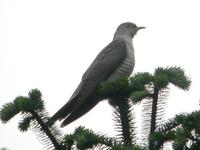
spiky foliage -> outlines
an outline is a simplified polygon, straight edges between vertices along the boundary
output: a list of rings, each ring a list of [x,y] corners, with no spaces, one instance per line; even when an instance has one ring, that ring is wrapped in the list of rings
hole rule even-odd
[[[98,91],[100,95],[104,98],[109,100],[109,102],[113,108],[113,115],[114,119],[113,119],[115,124],[115,128],[118,134],[117,137],[118,141],[124,144],[125,145],[130,145],[135,144],[136,137],[135,128],[134,115],[132,110],[133,110],[132,104],[130,102],[129,98],[132,91],[135,87],[131,87],[131,85],[129,79],[126,77],[121,77],[123,78],[119,78],[117,81],[113,82],[106,82],[101,85]]]
[[[1,108],[0,113],[0,118],[3,123],[6,123],[16,115],[20,113],[22,114],[22,119],[19,123],[18,127],[20,131],[24,132],[28,130],[30,128],[36,133],[37,137],[41,140],[43,144],[45,144],[48,149],[61,149],[60,143],[61,134],[59,130],[54,126],[48,127],[47,123],[49,119],[49,115],[45,109],[44,106],[44,102],[42,99],[42,95],[40,91],[36,89],[34,89],[29,92],[28,97],[21,96],[17,97],[14,101],[6,104]]]
[[[117,136],[120,143],[124,143],[124,145],[131,145],[136,143],[136,132],[134,118],[135,118],[133,114],[133,108],[128,100],[129,99],[122,99],[118,105],[113,106],[114,109],[113,114],[113,118],[115,125],[115,130],[116,130],[118,134]]]
[[[144,146],[150,145],[148,136],[154,132],[156,128],[156,126],[160,124],[163,118],[165,113],[165,109],[167,101],[166,101],[168,93],[169,85],[171,83],[180,88],[186,90],[189,88],[190,82],[189,78],[185,76],[184,72],[181,68],[177,67],[173,67],[161,68],[160,67],[155,70],[154,74],[146,73],[148,72],[142,73],[138,73],[129,79],[125,77],[121,78],[114,82],[106,82],[101,85],[98,91],[101,96],[102,94],[104,98],[109,99],[110,104],[114,107],[114,119],[117,130],[120,136],[118,136],[120,140],[124,140],[126,144],[134,143],[134,140],[131,141],[130,139],[134,139],[135,135],[134,130],[135,132],[134,121],[134,116],[131,109],[132,107],[129,102],[130,98],[134,104],[142,101],[143,109],[143,128],[142,130]]]
[[[172,119],[165,123],[159,126],[158,130],[153,134],[151,136],[151,140],[153,144],[154,142],[154,148],[157,149],[158,149],[164,145],[164,143],[171,141],[174,149],[175,150],[186,149],[190,149],[195,150],[200,149],[200,111],[195,111],[191,113],[185,113],[177,115]]]
[[[93,147],[106,148],[116,150],[142,150],[135,145],[136,136],[135,129],[134,115],[132,109],[133,104],[138,103],[142,101],[143,106],[145,106],[143,110],[143,117],[144,121],[143,123],[146,128],[143,128],[143,135],[146,136],[146,141],[149,141],[149,149],[152,150],[162,146],[163,142],[172,140],[176,136],[176,142],[173,142],[173,146],[177,149],[181,149],[188,145],[188,141],[181,137],[188,135],[183,128],[177,128],[177,133],[173,129],[179,125],[178,121],[169,121],[169,123],[157,128],[163,117],[166,104],[166,99],[169,87],[169,82],[184,90],[188,90],[190,84],[190,80],[185,75],[183,70],[178,67],[169,67],[167,68],[157,68],[153,74],[147,73],[136,73],[132,78],[123,77],[114,82],[105,82],[101,84],[97,92],[100,99],[108,99],[114,110],[114,116],[115,126],[118,133],[117,138],[110,138],[104,135],[96,134],[91,130],[81,127],[77,128],[73,134],[66,135],[64,139],[61,140],[59,132],[55,127],[49,118],[47,113],[44,107],[44,103],[41,97],[41,93],[37,89],[31,91],[27,97],[19,96],[13,102],[5,104],[0,111],[0,117],[3,123],[6,123],[17,114],[22,113],[23,117],[19,124],[19,129],[23,132],[27,131],[29,128],[33,129],[40,139],[46,144],[48,148],[53,148],[57,150],[65,149],[69,150],[74,148],[84,150],[82,149],[95,148]],[[166,130],[165,135],[158,131],[154,135],[154,140],[149,140],[147,136],[155,132],[156,128],[163,131]],[[198,142],[191,144],[190,148],[196,149],[200,144]],[[159,137],[160,141],[153,142]],[[170,132],[167,131],[171,128]],[[142,141],[145,141],[144,137]]]
[[[102,148],[106,149],[110,148],[114,145],[117,145],[117,142],[115,138],[111,138],[99,133],[94,133],[93,131],[82,126],[77,127],[74,132],[75,133],[66,135],[65,136],[62,142],[63,145],[67,145],[66,146],[68,150],[75,148],[74,149],[86,150],[84,149],[95,149],[93,148],[104,149]]]
[[[65,135],[65,136],[62,142],[63,145],[66,145],[66,149],[68,150],[75,149],[83,150],[90,149],[115,150],[146,150],[136,145],[124,145],[124,144],[119,142],[116,138],[112,138],[107,136],[103,134],[98,133],[94,133],[93,131],[82,126],[77,127],[75,130],[72,134]]]
[[[130,86],[129,81],[130,83],[129,78],[125,77],[121,77],[114,81],[106,82],[102,82],[99,87],[97,91],[98,91],[98,95],[102,98],[100,99],[107,99],[111,100],[116,98],[117,97],[128,97],[131,92],[133,88],[131,87]],[[111,103],[116,101],[110,101]],[[116,104],[111,104],[114,105]]]
[[[131,93],[130,98],[132,100],[133,104],[139,103],[145,99],[150,100],[148,99],[152,97],[151,92],[152,94],[152,90],[153,76],[149,73],[146,72],[142,73],[138,73],[131,77],[130,80],[132,82],[130,82],[132,89],[133,89]],[[147,122],[146,126],[143,127],[143,135],[148,135],[149,134],[148,130],[150,125],[148,125],[150,122],[147,120],[144,119],[148,119],[146,118],[142,118]],[[151,107],[151,101],[148,101],[145,106],[143,112],[145,113],[146,111],[148,116],[149,115],[148,111]],[[148,139],[148,136],[143,136],[142,142],[145,143],[147,143]],[[147,131],[146,134],[144,134],[145,132],[146,131]],[[142,145],[145,146],[145,144]]]
[[[148,135],[154,133],[154,130],[155,132],[157,126],[161,123],[163,118],[165,114],[165,110],[167,102],[167,97],[169,89],[169,85],[170,83],[181,89],[186,90],[188,90],[191,82],[189,78],[185,75],[184,70],[179,67],[170,67],[164,68],[158,67],[152,75],[148,73],[143,73],[137,74],[131,78],[132,84],[133,86],[136,85],[139,87],[139,90],[135,88],[130,97],[134,103],[139,102],[142,100],[143,110],[142,109],[143,115],[143,124],[142,133],[143,137],[142,142],[143,140],[143,145],[146,146],[149,144],[149,149],[153,149],[151,147],[151,143],[148,143],[149,141]]]

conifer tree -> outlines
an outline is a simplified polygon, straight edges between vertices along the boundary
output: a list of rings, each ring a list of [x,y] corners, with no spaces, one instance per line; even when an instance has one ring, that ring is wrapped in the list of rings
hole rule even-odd
[[[176,115],[173,119],[169,119],[169,120],[162,124],[157,128],[156,132],[151,135],[151,140],[153,144],[154,142],[154,149],[159,149],[163,147],[165,143],[170,142],[171,142],[174,150],[186,149],[187,150],[196,150],[200,149],[200,111],[195,111],[191,113],[182,113],[178,115]]]
[[[163,117],[166,100],[169,89],[169,85],[170,83],[184,90],[188,90],[190,85],[190,81],[181,68],[177,67],[160,68],[160,67],[155,70],[154,75],[146,72],[142,73],[138,73],[131,77],[123,77],[111,82],[105,82],[100,85],[98,89],[98,93],[100,98],[108,100],[110,105],[113,107],[113,116],[115,124],[115,128],[118,134],[114,137],[109,137],[103,134],[96,133],[91,130],[81,126],[76,128],[74,132],[67,135],[63,135],[56,126],[52,123],[48,114],[44,106],[44,102],[40,91],[36,89],[31,90],[27,96],[19,96],[12,102],[5,104],[0,110],[0,118],[3,123],[7,123],[11,119],[18,114],[22,114],[22,119],[19,123],[18,127],[20,131],[24,132],[31,128],[34,131],[38,137],[45,145],[47,149],[65,150],[78,149],[82,150],[94,148],[118,150],[140,150],[145,149],[137,146],[137,141],[136,122],[133,107],[136,103],[143,103],[143,124],[146,128],[143,129],[143,139],[147,141],[148,149],[153,150],[161,147],[166,140],[175,140],[174,136],[178,136],[178,129],[176,135],[173,129],[183,122],[171,121],[166,125],[162,125],[166,128],[161,128],[159,125]],[[169,134],[169,138],[164,139],[160,142],[157,138],[160,133],[161,130],[164,137]],[[180,146],[174,141],[174,146]],[[186,145],[187,141],[181,145]],[[199,126],[195,128],[199,130]],[[148,138],[152,136],[156,138]]]

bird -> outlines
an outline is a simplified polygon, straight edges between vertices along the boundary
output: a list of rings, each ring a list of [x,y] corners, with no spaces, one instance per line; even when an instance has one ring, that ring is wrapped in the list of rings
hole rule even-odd
[[[131,22],[126,22],[121,24],[117,28],[112,41],[99,53],[83,75],[81,81],[76,89],[70,98],[65,105],[58,110],[51,118],[54,122],[58,120],[60,121],[63,120],[60,126],[62,127],[66,126],[72,122],[76,120],[88,112],[94,107],[101,101],[97,97],[97,89],[100,84],[105,81],[114,81],[120,77],[125,76],[130,76],[132,72],[135,65],[135,56],[132,41],[133,38],[139,30],[146,27],[139,27],[135,24]]]

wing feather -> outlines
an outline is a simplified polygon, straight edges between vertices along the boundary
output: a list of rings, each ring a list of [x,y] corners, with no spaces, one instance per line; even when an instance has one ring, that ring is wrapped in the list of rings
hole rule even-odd
[[[58,119],[62,119],[66,117],[71,113],[72,113],[79,110],[76,109],[78,108],[85,103],[83,102],[87,101],[87,99],[96,89],[100,83],[108,78],[117,68],[122,62],[126,57],[127,49],[126,44],[124,41],[116,40],[117,41],[113,41],[100,52],[97,56],[93,62],[82,76],[82,80],[70,99],[69,100],[52,118],[56,120]],[[73,119],[74,120],[83,115],[80,115]]]

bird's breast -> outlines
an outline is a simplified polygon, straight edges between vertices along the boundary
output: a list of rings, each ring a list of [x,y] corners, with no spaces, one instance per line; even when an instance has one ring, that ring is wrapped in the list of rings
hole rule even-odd
[[[112,81],[122,76],[130,76],[130,75],[132,72],[135,64],[134,51],[132,44],[127,44],[127,53],[126,57],[116,70],[112,73],[108,79],[108,81]]]

